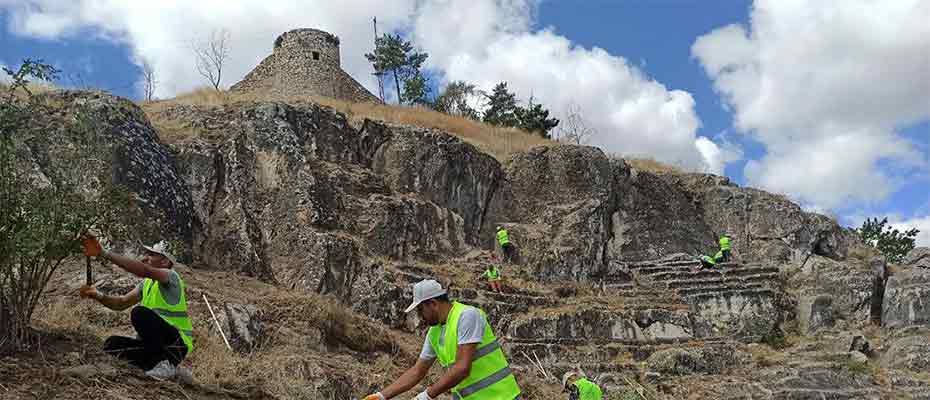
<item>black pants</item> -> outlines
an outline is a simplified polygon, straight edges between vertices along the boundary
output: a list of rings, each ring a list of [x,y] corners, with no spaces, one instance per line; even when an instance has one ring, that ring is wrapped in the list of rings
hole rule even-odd
[[[722,257],[721,261],[724,262],[728,262],[730,261],[731,251],[729,250],[722,250]]]
[[[511,263],[513,262],[514,254],[514,248],[512,244],[508,243],[501,246],[503,255],[503,261],[506,263]]]
[[[121,336],[111,336],[104,342],[104,351],[126,361],[144,370],[149,370],[165,359],[177,367],[187,354],[187,347],[183,342],[177,329],[169,324],[153,311],[141,306],[136,306],[131,313],[131,322],[139,338],[133,338]]]

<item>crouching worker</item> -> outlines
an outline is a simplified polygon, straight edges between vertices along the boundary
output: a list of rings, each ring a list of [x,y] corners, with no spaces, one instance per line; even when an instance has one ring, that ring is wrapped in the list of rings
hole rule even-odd
[[[716,265],[716,259],[706,255],[701,255],[700,258],[701,264],[701,268],[704,269],[711,269],[715,267]]]
[[[430,325],[418,362],[380,392],[367,396],[364,400],[386,400],[401,395],[422,381],[437,358],[445,371],[438,381],[416,396],[414,400],[432,400],[450,391],[454,400],[514,400],[521,392],[502,349],[487,320],[486,314],[480,309],[449,300],[446,292],[436,280],[425,280],[413,285],[413,302],[405,311],[409,313],[416,308],[420,319]]]
[[[603,397],[601,388],[596,384],[587,379],[583,373],[567,372],[563,377],[562,383],[563,387],[563,391],[568,392],[568,400],[602,400]]]
[[[103,250],[98,240],[94,236],[86,235],[83,239],[85,256],[108,260],[142,280],[135,289],[121,296],[111,296],[99,293],[94,286],[83,286],[80,290],[80,297],[93,299],[110,309],[120,311],[137,304],[131,311],[131,323],[137,334],[136,338],[113,336],[106,338],[103,351],[125,360],[146,371],[146,375],[156,379],[173,379],[178,373],[178,365],[192,350],[192,326],[187,310],[184,281],[173,268],[174,260],[167,250],[167,243],[162,241],[151,247],[143,246],[147,252],[141,261]],[[189,371],[182,369],[180,379],[189,380]]]

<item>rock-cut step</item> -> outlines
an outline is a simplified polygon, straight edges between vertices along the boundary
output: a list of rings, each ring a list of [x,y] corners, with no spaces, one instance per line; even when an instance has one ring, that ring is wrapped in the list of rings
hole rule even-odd
[[[736,277],[761,274],[779,274],[779,268],[772,266],[764,267],[723,268],[711,269],[703,269],[696,271],[688,269],[678,269],[671,271],[663,271],[642,275],[654,281],[662,281],[680,279],[689,279],[719,276],[728,277]]]
[[[750,284],[759,283],[767,283],[776,281],[778,278],[778,273],[763,273],[759,274],[731,277],[720,275],[715,277],[699,279],[680,279],[656,282],[653,284],[661,288],[682,290],[718,286],[722,286],[743,287]]]

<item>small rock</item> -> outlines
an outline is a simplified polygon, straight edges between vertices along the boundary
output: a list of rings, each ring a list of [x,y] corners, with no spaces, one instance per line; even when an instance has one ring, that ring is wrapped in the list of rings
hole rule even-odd
[[[245,353],[249,352],[258,344],[264,333],[264,325],[261,319],[262,311],[254,305],[247,305],[227,303],[224,306],[224,311],[226,322],[228,328],[230,345],[237,351]]]
[[[866,355],[870,355],[872,352],[871,344],[869,342],[864,336],[860,335],[854,335],[851,340],[849,345],[848,351],[853,352],[859,352]]]
[[[864,354],[858,351],[852,351],[848,353],[851,361],[859,363],[865,363],[869,361],[868,357]]]

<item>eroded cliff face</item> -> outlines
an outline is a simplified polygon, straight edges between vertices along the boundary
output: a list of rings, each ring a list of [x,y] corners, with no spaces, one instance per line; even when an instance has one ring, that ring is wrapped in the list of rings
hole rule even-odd
[[[503,164],[460,139],[440,131],[368,121],[352,125],[345,116],[319,105],[252,102],[212,107],[176,105],[161,110],[159,118],[196,133],[186,140],[164,144],[139,108],[123,100],[98,93],[71,92],[53,95],[66,104],[92,104],[119,161],[111,166],[114,178],[138,194],[150,208],[163,234],[184,243],[194,269],[241,273],[285,288],[334,297],[346,307],[402,332],[418,332],[416,316],[404,314],[413,281],[435,277],[453,288],[453,296],[487,311],[514,364],[526,366],[530,355],[557,375],[580,364],[609,387],[623,386],[624,377],[639,376],[656,385],[671,385],[667,393],[692,386],[691,374],[723,374],[732,378],[708,388],[708,395],[736,387],[757,398],[804,398],[840,392],[840,398],[881,395],[887,388],[851,373],[829,369],[838,355],[825,353],[814,344],[792,348],[799,362],[784,366],[762,365],[747,343],[771,342],[787,335],[805,335],[815,344],[843,340],[876,319],[897,339],[878,351],[889,369],[911,371],[892,376],[920,393],[922,378],[911,373],[925,361],[927,348],[916,343],[928,323],[925,304],[930,283],[925,277],[922,252],[913,253],[913,265],[893,276],[881,261],[848,258],[853,236],[828,217],[807,213],[783,197],[733,184],[725,178],[701,174],[656,174],[635,169],[593,147],[560,145],[539,147],[514,155]],[[503,267],[510,286],[504,294],[486,291],[480,280],[497,225],[506,226],[519,250],[519,265]],[[715,252],[717,236],[726,232],[733,238],[734,261],[712,270],[699,270],[695,254]],[[61,168],[39,147],[27,159],[39,168]],[[901,355],[917,348],[917,358]]]

